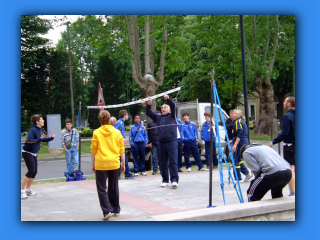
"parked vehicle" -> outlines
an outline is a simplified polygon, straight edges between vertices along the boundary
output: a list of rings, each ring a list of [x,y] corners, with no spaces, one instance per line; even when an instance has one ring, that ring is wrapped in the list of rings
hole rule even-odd
[[[252,117],[249,116],[248,118],[249,122],[249,129],[254,129],[255,127],[254,121]]]
[[[211,103],[207,102],[203,103],[199,103],[197,99],[197,101],[185,102],[176,103],[177,107],[177,116],[181,119],[182,123],[184,121],[182,115],[184,112],[188,112],[190,116],[190,121],[194,121],[197,126],[199,133],[199,138],[201,138],[201,134],[200,133],[202,125],[202,123],[206,121],[205,120],[204,113],[211,110]],[[220,142],[223,150],[226,144],[225,139],[225,133],[224,124],[227,118],[229,118],[229,117],[226,112],[222,109],[222,117],[220,114],[219,106],[217,106],[218,108],[218,122],[219,126],[218,129],[220,136]],[[204,141],[199,141],[199,148],[201,148],[201,155],[205,155],[204,145]],[[214,103],[213,110],[213,114],[211,114],[213,117],[215,122],[215,105]],[[216,149],[216,153],[218,154],[218,149]]]

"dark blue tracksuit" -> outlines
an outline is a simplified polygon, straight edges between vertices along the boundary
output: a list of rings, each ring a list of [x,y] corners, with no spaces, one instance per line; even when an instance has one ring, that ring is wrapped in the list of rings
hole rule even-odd
[[[166,115],[158,114],[151,110],[151,105],[147,104],[146,109],[146,113],[153,121],[157,123],[158,128],[159,148],[159,152],[160,168],[162,176],[162,182],[169,183],[168,163],[169,161],[170,181],[173,182],[178,182],[179,181],[177,161],[178,159],[178,152],[177,129],[177,124],[175,112],[176,112],[176,106],[174,101],[170,99],[167,99],[167,104],[170,106],[171,112]]]
[[[182,142],[183,132],[183,128],[182,124],[183,126],[181,119],[177,117],[178,128],[180,136],[180,138],[178,138],[178,169],[181,169],[182,167]]]
[[[290,165],[295,165],[295,109],[289,109],[287,113],[283,116],[282,121],[281,133],[273,140],[273,144],[275,144],[280,143],[282,140],[284,144],[283,147],[283,153],[284,159],[288,161]]]
[[[147,145],[148,139],[147,132],[144,126],[141,126],[141,124],[135,124],[130,127],[129,137],[129,141],[131,146],[131,151],[133,156],[134,166],[134,172],[136,173],[141,172],[145,172],[145,148]]]
[[[245,175],[247,175],[249,172],[241,159],[240,153],[240,149],[243,145],[248,144],[249,144],[248,135],[248,129],[246,124],[242,117],[241,117],[236,120],[235,119],[233,130],[234,134],[233,135],[233,145],[238,137],[240,140],[238,144],[237,145],[236,151],[234,154],[234,159],[236,167],[238,178],[239,180],[243,179],[241,177],[240,171],[241,172]]]
[[[201,134],[201,138],[205,143],[205,154],[206,162],[207,166],[210,166],[210,128],[211,122],[207,123],[208,122],[204,122],[202,125]],[[213,134],[213,166],[217,166],[218,164],[218,160],[216,154],[215,138],[215,134]],[[215,131],[217,134],[217,127],[215,124]]]
[[[120,130],[121,133],[124,139],[126,139],[125,132],[125,126],[124,121],[123,119],[119,119],[115,125],[113,126],[117,129]],[[128,156],[125,150],[125,175],[126,177],[130,177],[131,176],[130,169],[128,163]],[[121,162],[121,156],[120,158],[120,164]]]
[[[204,167],[203,166],[201,159],[200,154],[197,143],[199,140],[198,131],[197,127],[195,123],[191,121],[187,122],[185,121],[183,125],[183,136],[184,152],[184,156],[186,165],[186,169],[191,167],[191,163],[189,158],[190,152],[191,151],[193,155],[195,161],[197,165],[199,170]]]

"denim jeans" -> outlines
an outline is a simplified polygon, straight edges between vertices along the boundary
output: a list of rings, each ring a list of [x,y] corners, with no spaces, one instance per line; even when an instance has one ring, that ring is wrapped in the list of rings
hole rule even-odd
[[[65,150],[65,155],[66,159],[67,167],[64,173],[66,176],[72,172],[79,162],[78,159],[78,153],[77,149],[73,148],[71,148],[66,151]]]
[[[159,154],[158,145],[156,144],[152,144],[151,152],[152,158],[152,162],[153,170],[156,171],[158,170],[158,158]]]

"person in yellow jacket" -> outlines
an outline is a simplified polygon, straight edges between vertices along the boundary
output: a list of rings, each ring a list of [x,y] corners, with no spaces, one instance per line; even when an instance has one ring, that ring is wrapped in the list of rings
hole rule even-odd
[[[118,178],[120,174],[125,172],[125,158],[123,137],[119,130],[115,129],[110,123],[110,113],[106,110],[99,113],[98,117],[101,124],[101,127],[95,130],[91,142],[91,147],[92,169],[96,176],[96,185],[100,204],[103,214],[103,220],[108,220],[111,216],[116,216],[120,213],[119,194]],[[119,156],[121,157],[122,165],[120,170],[120,168]],[[108,179],[108,190],[106,185]]]

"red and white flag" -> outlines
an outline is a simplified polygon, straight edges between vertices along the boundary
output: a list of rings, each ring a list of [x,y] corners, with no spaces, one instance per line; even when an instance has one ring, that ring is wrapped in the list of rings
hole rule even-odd
[[[105,106],[105,102],[104,101],[102,89],[99,81],[98,97],[98,101],[97,106]],[[103,108],[100,108],[100,112],[104,110]]]

